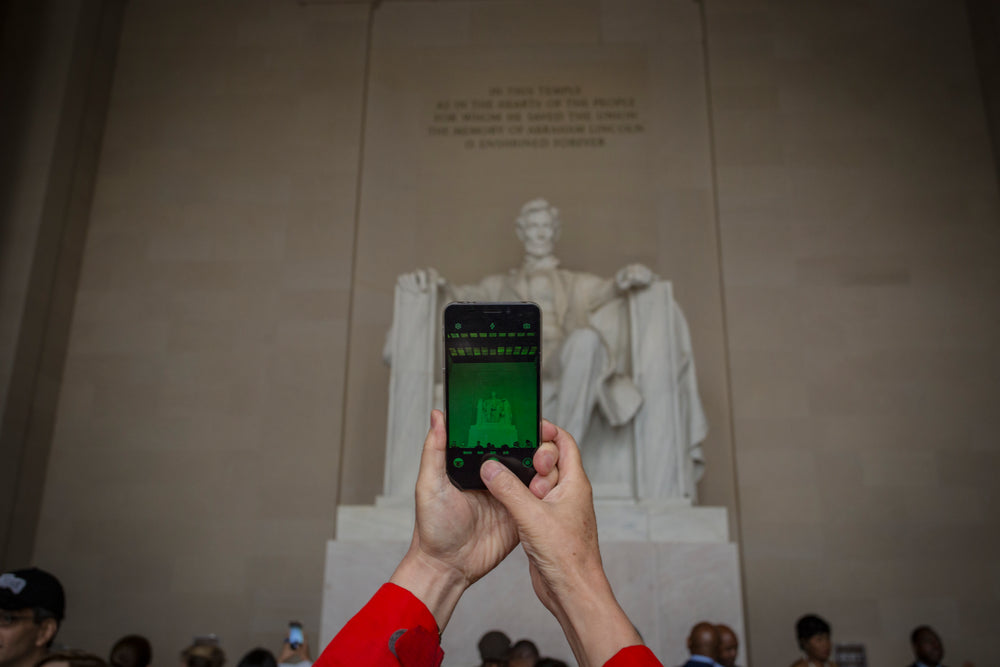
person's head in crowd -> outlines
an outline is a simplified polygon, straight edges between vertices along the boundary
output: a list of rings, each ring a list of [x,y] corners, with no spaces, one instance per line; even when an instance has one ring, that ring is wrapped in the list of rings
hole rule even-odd
[[[701,656],[715,661],[718,659],[719,645],[720,644],[719,633],[715,625],[708,622],[699,622],[692,628],[687,641],[687,646],[692,656]]]
[[[910,637],[912,649],[917,662],[929,667],[938,667],[943,659],[944,655],[943,643],[937,633],[930,626],[922,625],[913,630]]]
[[[182,651],[181,656],[181,661],[182,667],[222,667],[226,659],[224,651],[216,643],[206,642],[197,642]]]
[[[152,662],[152,648],[149,640],[140,635],[133,634],[122,637],[114,644],[109,655],[109,667],[149,667]]]
[[[540,657],[538,649],[533,641],[526,639],[521,639],[514,643],[509,652],[508,657],[509,667],[535,667],[536,664]]]
[[[277,662],[275,657],[269,650],[258,647],[245,654],[238,663],[238,667],[277,667]]]
[[[37,568],[28,568],[0,574],[0,667],[32,667],[47,654],[64,616],[65,606],[65,595],[62,587],[56,576]]]
[[[831,652],[831,627],[825,620],[814,614],[809,614],[800,618],[796,624],[796,635],[799,646],[809,660],[817,661],[823,663],[829,659]]]
[[[507,664],[507,657],[511,648],[511,640],[506,634],[498,630],[491,630],[483,635],[478,642],[478,649],[480,654],[482,667],[505,667]]]
[[[739,640],[732,628],[724,624],[719,624],[716,626],[719,636],[719,653],[717,661],[723,667],[734,667],[736,662],[739,649]]]
[[[568,667],[567,663],[561,660],[553,658],[543,657],[538,660],[535,664],[535,667]]]
[[[34,667],[108,667],[107,663],[99,656],[80,650],[65,650],[49,653],[37,662]]]

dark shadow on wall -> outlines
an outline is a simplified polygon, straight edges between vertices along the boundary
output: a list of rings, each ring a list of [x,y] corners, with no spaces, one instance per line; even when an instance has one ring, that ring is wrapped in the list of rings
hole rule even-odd
[[[966,4],[977,68],[980,80],[994,159],[994,167],[997,174],[998,183],[1000,183],[1000,0],[966,0]]]
[[[0,569],[19,566],[31,561],[70,327],[90,213],[92,196],[125,4],[124,0],[11,0],[3,4],[0,77],[0,156],[0,244],[8,240],[16,227],[31,230],[33,238],[23,243],[30,265],[8,384],[0,425]],[[23,177],[31,161],[43,162],[41,206],[20,208],[39,211],[36,220],[14,220],[14,201],[22,195]],[[50,60],[66,22],[73,40],[69,58],[62,62]],[[54,97],[61,100],[59,109],[38,108],[39,91],[44,85],[65,87]],[[30,130],[40,116],[55,113],[54,130],[40,139]],[[48,143],[53,147],[45,162],[44,150]]]
[[[30,101],[34,98],[40,67],[41,54],[44,48],[43,5],[5,0],[0,5],[0,144],[3,148],[0,152],[0,247],[6,247],[10,241],[12,221],[11,216],[17,175],[25,157],[30,119]]]

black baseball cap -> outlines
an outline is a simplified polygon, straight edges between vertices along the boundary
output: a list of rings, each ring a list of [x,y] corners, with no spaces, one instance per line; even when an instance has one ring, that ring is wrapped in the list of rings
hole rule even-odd
[[[65,598],[63,587],[55,576],[43,570],[34,567],[3,573],[0,577],[0,610],[11,611],[29,608],[40,608],[52,613],[59,622],[64,618]]]

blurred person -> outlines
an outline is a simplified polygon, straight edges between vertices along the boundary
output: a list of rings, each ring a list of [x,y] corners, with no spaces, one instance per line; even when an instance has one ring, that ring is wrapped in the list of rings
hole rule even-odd
[[[181,656],[181,663],[182,667],[222,667],[226,659],[225,653],[221,647],[215,642],[200,641],[196,640],[196,642],[182,651]]]
[[[568,667],[567,663],[561,660],[553,658],[544,657],[539,659],[536,663],[535,667]]]
[[[837,667],[835,662],[829,660],[832,649],[831,640],[831,626],[825,620],[814,614],[809,614],[800,618],[796,624],[796,635],[799,646],[805,655],[794,663],[791,667]]]
[[[916,662],[910,667],[943,667],[942,662],[944,655],[943,643],[938,634],[930,626],[920,625],[912,631],[910,639]],[[963,667],[974,667],[973,663],[964,660]]]
[[[294,647],[290,644],[288,637],[284,638],[279,655],[277,659],[278,667],[311,667],[313,661],[307,635],[303,629],[302,634],[302,642]]]
[[[521,639],[514,643],[509,652],[508,657],[508,661],[509,667],[535,667],[536,664],[540,657],[538,649],[533,641],[526,639]]]
[[[913,630],[910,637],[911,646],[916,660],[912,667],[940,667],[944,656],[943,644],[937,633],[930,626],[922,625]]]
[[[714,667],[717,663],[719,655],[720,638],[718,630],[714,624],[702,621],[693,626],[687,640],[687,646],[691,655],[683,667]]]
[[[33,667],[47,655],[64,616],[65,606],[65,595],[61,584],[55,576],[37,567],[11,571],[0,575],[0,667]]]
[[[504,632],[497,630],[492,630],[485,633],[480,639],[477,645],[480,656],[480,667],[495,667],[499,666],[504,667],[507,663],[507,657],[511,649],[511,640]]]
[[[63,650],[65,651],[50,652],[37,663],[34,667],[108,667],[107,663],[99,656],[80,650]]]
[[[532,586],[541,603],[556,617],[579,664],[585,667],[662,667],[640,638],[615,597],[601,561],[592,487],[585,473],[577,444],[568,432],[543,419],[541,444],[531,461],[537,473],[527,486],[499,461],[486,459],[478,469],[486,491],[461,491],[452,484],[445,471],[447,439],[442,411],[433,410],[418,469],[413,537],[409,548],[390,578],[332,640],[315,664],[321,667],[376,666],[439,667],[443,658],[439,639],[465,590],[492,570],[520,543],[527,557]]]
[[[109,655],[109,667],[149,667],[152,662],[152,648],[150,642],[144,636],[132,634],[123,637],[114,644]]]
[[[274,655],[268,650],[264,648],[258,647],[248,651],[240,660],[237,667],[277,667],[277,662]]]
[[[717,663],[723,667],[735,667],[735,665],[739,650],[739,640],[733,629],[724,624],[717,624],[716,628],[719,634],[720,643]]]

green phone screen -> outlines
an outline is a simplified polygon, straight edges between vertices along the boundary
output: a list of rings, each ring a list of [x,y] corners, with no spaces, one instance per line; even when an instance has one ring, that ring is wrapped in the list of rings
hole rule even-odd
[[[478,472],[479,464],[489,456],[495,456],[523,477],[532,475],[531,459],[538,446],[540,418],[539,384],[540,360],[540,322],[538,308],[533,304],[451,304],[445,311],[445,338],[446,409],[448,429],[448,471],[462,488],[481,488]]]

